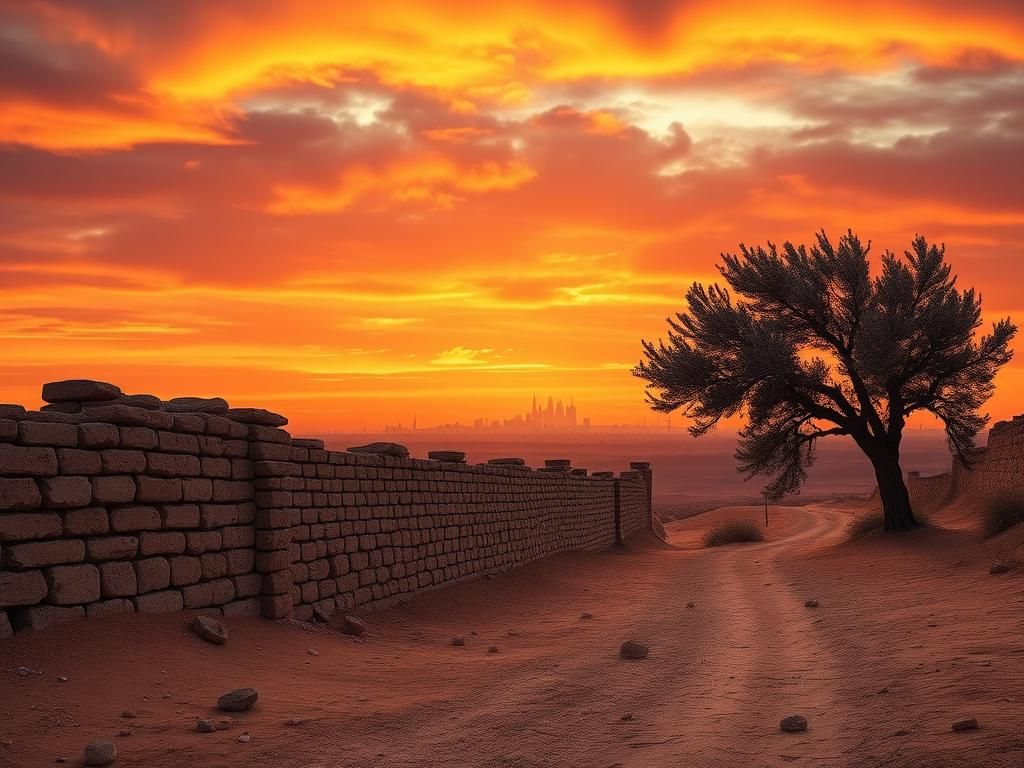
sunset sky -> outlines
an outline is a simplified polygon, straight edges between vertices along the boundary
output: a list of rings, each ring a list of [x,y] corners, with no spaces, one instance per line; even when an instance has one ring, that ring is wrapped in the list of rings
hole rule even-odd
[[[611,2],[461,2],[205,2],[184,0],[8,2],[0,8],[0,401],[37,405],[42,381],[73,377],[99,378],[159,396],[216,395],[285,412],[297,430],[377,427],[417,417],[419,424],[508,416],[528,408],[533,392],[574,400],[596,422],[638,421],[645,416],[642,382],[630,376],[643,337],[658,337],[692,280],[712,280],[719,253],[745,243],[811,239],[814,231],[855,229],[879,251],[905,249],[916,232],[945,243],[961,283],[981,288],[987,316],[1024,318],[1024,14],[1020,0],[907,2]],[[999,419],[1024,410],[1024,354],[1000,376],[991,411]]]

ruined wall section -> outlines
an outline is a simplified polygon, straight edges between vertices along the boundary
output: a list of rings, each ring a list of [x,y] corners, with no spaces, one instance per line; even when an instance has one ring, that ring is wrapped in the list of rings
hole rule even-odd
[[[165,402],[148,395],[124,395],[114,385],[78,380],[44,386],[45,411],[0,404],[0,638],[19,628],[40,629],[75,619],[127,613],[209,609],[228,615],[311,618],[357,607],[380,607],[453,582],[510,569],[559,552],[602,549],[652,525],[649,466],[640,463],[617,477],[608,471],[591,475],[560,458],[535,471],[512,459],[471,467],[458,452],[440,452],[440,460],[411,459],[402,446],[387,444],[361,452],[326,451],[321,441],[292,439],[283,416],[259,409],[231,409],[222,399],[180,398]]]

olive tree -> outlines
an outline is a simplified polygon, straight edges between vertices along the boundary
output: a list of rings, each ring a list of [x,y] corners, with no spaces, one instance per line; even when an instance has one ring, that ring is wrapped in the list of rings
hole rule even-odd
[[[703,436],[725,418],[740,416],[744,421],[735,455],[741,472],[770,477],[765,491],[775,497],[798,490],[814,460],[816,440],[831,436],[849,436],[873,464],[887,532],[917,526],[900,466],[900,446],[908,416],[919,411],[930,413],[943,424],[951,454],[970,467],[975,457],[975,437],[989,420],[979,409],[993,393],[995,372],[1012,358],[1010,343],[1017,330],[1009,319],[1000,320],[981,336],[981,296],[972,289],[958,289],[944,250],[918,236],[901,258],[887,251],[873,277],[867,247],[851,230],[834,245],[822,231],[811,247],[791,245],[748,248],[741,244],[739,254],[723,254],[719,270],[727,286],[692,284],[686,295],[686,311],[669,318],[667,339],[643,343],[643,358],[633,373],[647,382],[647,400],[656,412],[680,411],[691,420],[690,434]]]

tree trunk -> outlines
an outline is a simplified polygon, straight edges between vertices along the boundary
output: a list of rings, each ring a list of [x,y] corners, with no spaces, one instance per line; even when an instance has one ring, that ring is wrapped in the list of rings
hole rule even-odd
[[[911,530],[919,525],[913,514],[907,489],[903,477],[898,455],[888,451],[882,451],[870,457],[875,471],[879,494],[882,504],[884,520],[884,528],[885,532]]]

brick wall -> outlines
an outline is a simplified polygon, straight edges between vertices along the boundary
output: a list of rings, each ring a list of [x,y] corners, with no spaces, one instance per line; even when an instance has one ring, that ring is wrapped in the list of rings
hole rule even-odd
[[[977,502],[1002,492],[1020,493],[1024,484],[1024,416],[1016,416],[1010,421],[999,422],[993,426],[989,433],[987,446],[982,450],[976,464],[967,470],[960,462],[954,461],[950,472],[924,478],[915,472],[908,473],[907,484],[913,504],[925,510],[936,507],[958,497],[968,497]]]
[[[421,590],[508,569],[561,551],[602,549],[651,524],[649,468],[590,477],[559,462],[539,470],[325,450],[321,441],[292,439],[281,416],[258,409],[230,409],[222,399],[162,401],[146,396],[127,396],[108,384],[99,390],[79,381],[75,397],[103,395],[99,401],[59,399],[63,389],[51,390],[52,405],[42,412],[0,405],[0,637],[18,628],[38,628],[90,616],[203,608],[233,615],[307,618],[345,608],[386,606]]]

